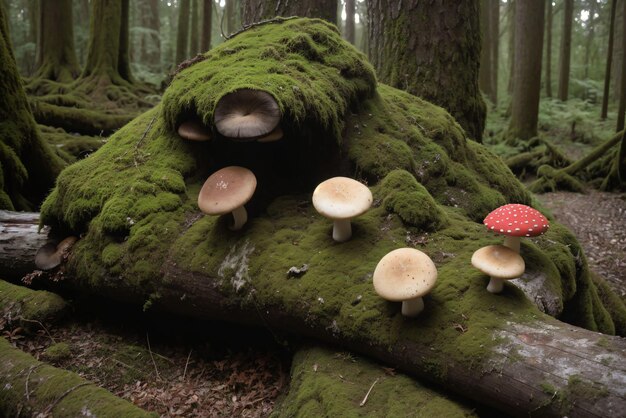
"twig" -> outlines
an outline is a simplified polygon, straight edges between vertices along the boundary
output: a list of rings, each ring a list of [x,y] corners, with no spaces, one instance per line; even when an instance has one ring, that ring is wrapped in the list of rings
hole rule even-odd
[[[192,349],[190,349],[186,362],[183,375],[182,378],[184,381],[186,374],[186,373],[188,366],[190,358],[192,351]]]
[[[26,318],[20,317],[20,320],[23,321],[27,322],[34,323],[38,324],[46,333],[52,341],[54,343],[56,343],[56,341],[52,336],[45,326],[44,327],[43,323],[37,320],[28,319]]]
[[[162,380],[159,373],[157,366],[152,353],[150,344],[149,337],[148,333],[146,333],[147,345],[148,345],[149,353],[155,369],[157,379],[160,380]]]
[[[70,393],[80,387],[92,384],[92,382],[83,382],[72,387],[67,390],[56,399],[52,404],[48,406],[44,412],[44,416],[51,412],[62,399]]]
[[[379,380],[379,378],[377,378],[372,384],[369,389],[364,398],[359,405],[361,407],[365,405],[370,394],[374,386]]]
[[[33,367],[32,365],[29,369],[29,370],[25,383],[25,392],[26,400],[30,402],[30,401],[29,380],[31,375],[34,370],[44,364],[42,363],[39,364]]]

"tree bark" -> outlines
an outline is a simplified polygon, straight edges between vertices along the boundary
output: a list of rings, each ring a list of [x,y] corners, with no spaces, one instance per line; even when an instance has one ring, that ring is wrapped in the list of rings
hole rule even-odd
[[[515,6],[516,0],[511,0],[508,7],[509,17],[509,80],[507,86],[507,92],[512,95],[513,93],[515,81],[514,75],[515,65],[515,56],[516,52],[515,41],[515,10]]]
[[[491,100],[497,107],[498,101],[498,84],[499,62],[500,21],[500,0],[489,0],[489,13],[491,36],[490,48],[491,58],[491,83],[492,87],[491,89],[492,93]]]
[[[212,16],[213,2],[212,0],[203,0],[202,15],[202,22],[200,40],[200,52],[205,52],[211,49]]]
[[[349,42],[354,45],[355,43],[355,20],[356,4],[355,0],[346,0],[345,5],[346,10],[345,33],[345,39]]]
[[[588,28],[585,45],[584,66],[584,78],[587,79],[589,78],[589,69],[592,55],[593,45],[595,38],[595,24],[596,22],[595,17],[596,9],[597,5],[596,0],[590,0],[589,5],[589,17],[587,22]]]
[[[613,101],[618,102],[622,86],[621,85],[621,66],[624,55],[625,45],[622,45],[620,34],[622,33],[623,9],[621,6],[625,0],[617,0],[616,17],[615,22],[614,35],[616,40],[613,46],[613,65],[612,74],[613,78],[612,83],[613,83],[612,96]]]
[[[236,23],[236,9],[237,11],[236,2],[238,0],[226,0],[225,8],[224,12],[225,14],[226,28],[227,34],[231,34],[235,32],[239,29]]]
[[[607,118],[608,110],[609,92],[611,77],[611,73],[614,41],[615,23],[617,0],[612,0],[611,3],[609,35],[605,73],[603,96],[602,100],[601,119],[604,120]]]
[[[559,78],[558,97],[560,101],[568,101],[568,93],[570,73],[571,49],[573,14],[574,4],[573,0],[564,0],[563,28],[561,38],[560,56],[559,65]]]
[[[40,6],[39,31],[40,35],[39,42],[38,69],[34,77],[42,78],[66,83],[72,81],[80,74],[80,70],[74,47],[74,40],[72,12],[72,0],[60,0],[55,2],[49,2],[43,1],[39,2]]]
[[[619,96],[618,117],[616,131],[620,131],[624,129],[626,108],[626,89],[624,88],[626,85],[626,24],[626,0],[622,0],[622,36],[621,40],[622,48],[621,73],[620,81],[621,88]]]
[[[514,76],[515,82],[512,101],[512,113],[509,128],[509,135],[513,138],[527,140],[537,135],[538,110],[540,95],[541,64],[543,37],[543,30],[536,31],[536,27],[544,27],[544,13],[545,5],[543,0],[529,0],[527,1],[516,1],[515,18],[515,61]]]
[[[428,343],[413,337],[400,335],[392,346],[339,333],[327,324],[311,319],[317,316],[306,307],[299,311],[289,310],[284,307],[258,300],[247,304],[244,299],[255,296],[245,295],[234,296],[221,293],[219,279],[202,274],[185,271],[171,261],[165,260],[161,270],[164,275],[164,286],[153,303],[153,308],[203,319],[214,319],[265,326],[323,340],[375,358],[427,381],[433,381],[454,392],[512,415],[521,416],[535,415],[544,417],[579,416],[616,416],[626,410],[626,392],[623,383],[626,379],[626,339],[604,335],[561,323],[547,316],[538,315],[535,320],[521,322],[512,317],[502,321],[492,332],[492,337],[497,343],[472,367],[452,359]],[[143,305],[145,301],[141,295],[128,292],[123,283],[114,277],[101,281],[102,287],[95,289],[85,282],[74,280],[71,269],[66,271],[64,285],[134,303]],[[433,376],[432,364],[446,364],[445,376]],[[5,259],[0,259],[0,267],[4,267]]]
[[[369,42],[369,55],[381,81],[394,87],[402,89],[442,107],[451,114],[474,140],[481,142],[484,127],[486,110],[478,85],[478,76],[480,60],[479,0],[446,3],[435,0],[398,2],[391,0],[368,0]]]
[[[326,19],[325,20],[337,25],[337,4],[336,0],[306,0],[292,1],[272,0],[268,1],[264,0],[243,0],[243,24],[246,25],[263,20],[270,19],[276,16],[280,16],[284,17],[295,16]]]
[[[546,26],[545,33],[546,31],[546,60],[544,65],[545,71],[545,90],[547,98],[552,98],[552,82],[551,78],[552,68],[552,34],[553,14],[553,10],[552,1],[550,0],[546,2],[547,7]]]
[[[180,0],[179,5],[178,16],[176,56],[175,63],[179,64],[188,58],[188,29],[190,13],[190,0]]]
[[[492,68],[492,55],[491,51],[492,39],[491,38],[493,34],[491,29],[490,6],[491,0],[482,0],[480,3],[480,16],[481,38],[480,71],[479,69],[479,86],[483,93],[492,100]]]
[[[198,10],[199,4],[198,0],[191,0],[191,12],[190,17],[191,21],[190,28],[190,40],[189,55],[192,57],[199,53],[198,24],[199,15]]]

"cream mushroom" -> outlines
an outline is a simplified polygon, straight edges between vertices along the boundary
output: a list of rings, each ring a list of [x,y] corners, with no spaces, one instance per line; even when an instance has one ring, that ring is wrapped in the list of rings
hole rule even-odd
[[[471,259],[471,264],[480,271],[490,276],[490,281],[486,289],[491,293],[500,293],[503,289],[504,281],[514,279],[521,276],[524,272],[525,268],[525,264],[523,258],[515,251],[503,245],[492,245],[482,248],[474,252]]]
[[[233,224],[228,227],[232,230],[240,230],[247,221],[247,213],[244,206],[251,198],[256,188],[257,181],[255,176],[251,171],[246,168],[237,166],[229,166],[215,172],[206,180],[198,196],[198,205],[201,211],[210,215],[220,215],[231,213],[233,217]]]
[[[199,120],[195,119],[191,119],[180,124],[177,130],[178,134],[183,138],[192,141],[207,141],[211,139],[210,134],[208,130]]]
[[[224,95],[218,102],[214,112],[214,120],[217,131],[224,136],[234,140],[243,141],[250,141],[267,136],[277,129],[281,116],[279,106],[273,96],[264,91],[249,89],[241,89]],[[273,140],[280,139],[282,135],[282,129],[278,138],[275,132]]]
[[[52,243],[48,243],[42,246],[37,252],[35,258],[35,264],[38,269],[43,270],[50,270],[55,268],[61,264],[63,260],[63,258],[78,239],[77,237],[73,236],[67,237],[57,244]]]
[[[435,264],[425,253],[413,248],[401,248],[392,251],[383,257],[376,266],[373,276],[373,282],[375,290],[380,296],[389,301],[402,301],[402,315],[410,317],[417,316],[424,308],[423,298],[433,287],[437,278],[437,270]]]
[[[368,210],[372,203],[373,199],[371,191],[363,184],[353,179],[345,177],[334,177],[319,184],[313,193],[312,200],[315,209],[323,216],[333,220],[333,231],[332,236],[335,241],[342,242],[349,240],[352,234],[351,219],[362,214]]]

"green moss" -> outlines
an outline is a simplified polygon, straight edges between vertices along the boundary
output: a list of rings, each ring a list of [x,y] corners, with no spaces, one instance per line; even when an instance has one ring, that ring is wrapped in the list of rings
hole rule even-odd
[[[46,322],[59,317],[64,313],[68,305],[61,297],[53,293],[46,291],[37,291],[21,286],[13,285],[0,279],[0,310],[4,311],[14,318],[22,318],[33,321]],[[31,328],[38,328],[41,326],[25,321],[22,325]]]
[[[65,342],[60,342],[51,345],[44,351],[44,355],[47,360],[54,362],[59,362],[65,360],[71,356],[71,349],[69,344]]]
[[[419,416],[472,417],[477,415],[467,406],[421,385],[403,374],[387,375],[381,366],[359,357],[348,356],[322,348],[308,348],[298,351],[293,359],[290,388],[288,394],[272,414],[272,418],[287,417],[332,416],[339,417],[403,417],[414,416],[419,410]],[[372,384],[374,384],[364,405],[359,406]]]

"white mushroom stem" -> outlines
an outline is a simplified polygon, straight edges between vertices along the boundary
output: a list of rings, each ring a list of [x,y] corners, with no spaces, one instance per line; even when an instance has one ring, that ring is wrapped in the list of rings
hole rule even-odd
[[[519,255],[520,249],[520,237],[516,236],[505,236],[504,242],[503,245],[518,253]]]
[[[350,239],[352,234],[351,223],[350,219],[335,219],[333,225],[333,231],[332,236],[335,241],[340,242],[344,242]]]
[[[491,277],[489,283],[487,287],[488,292],[496,294],[502,292],[504,285],[504,280],[497,278]]]
[[[410,317],[414,317],[420,314],[424,308],[423,297],[417,297],[417,298],[406,300],[402,302],[402,306],[401,311],[404,316]]]
[[[235,231],[240,230],[247,221],[247,212],[244,206],[240,206],[232,211],[233,224],[229,226],[229,229]]]

